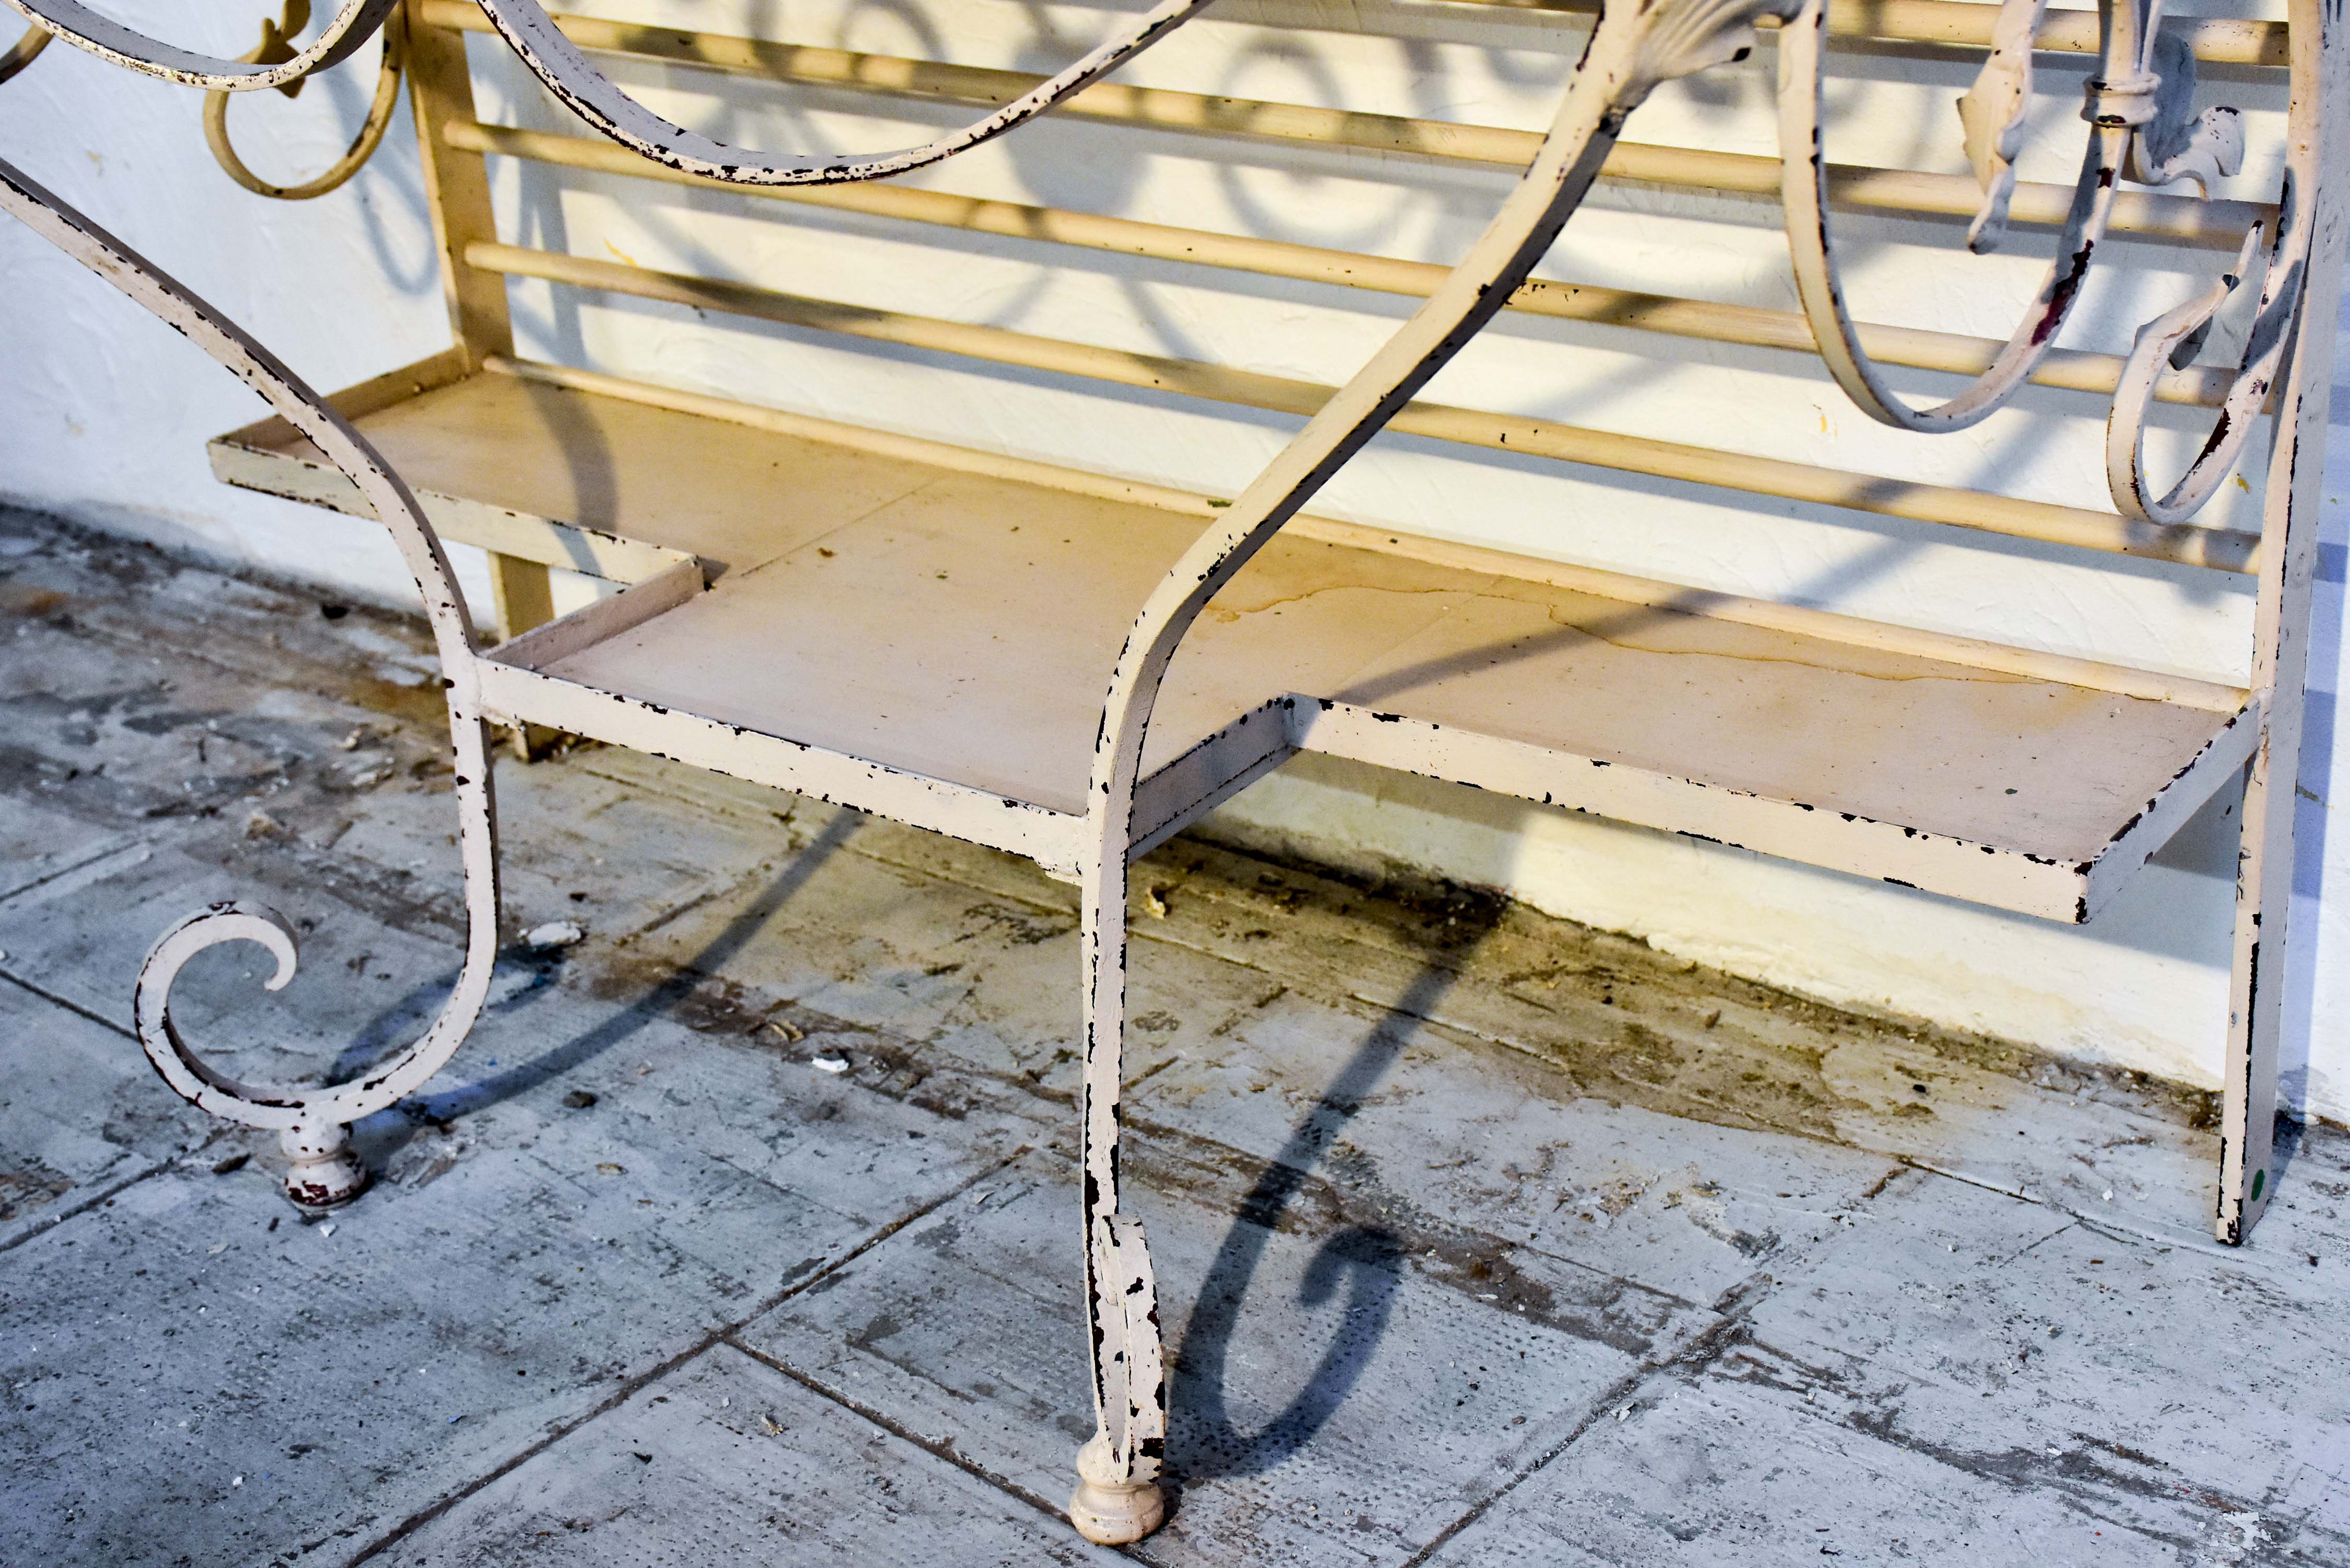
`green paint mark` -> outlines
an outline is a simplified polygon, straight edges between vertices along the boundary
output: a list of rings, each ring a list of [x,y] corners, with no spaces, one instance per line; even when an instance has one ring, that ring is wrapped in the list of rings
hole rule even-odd
[[[2251,1198],[2256,1201],[2261,1199],[2265,1186],[2266,1171],[2262,1169],[2254,1172],[2251,1187]]]

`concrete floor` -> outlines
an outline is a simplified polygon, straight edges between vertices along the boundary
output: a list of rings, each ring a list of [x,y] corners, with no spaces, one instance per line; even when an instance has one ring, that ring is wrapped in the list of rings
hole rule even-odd
[[[587,940],[553,954],[513,950],[474,1038],[426,1092],[361,1129],[375,1189],[322,1222],[285,1204],[272,1140],[195,1116],[151,1075],[128,1033],[130,981],[147,944],[181,914],[233,893],[279,907],[307,930],[302,974],[275,997],[225,949],[186,981],[194,1036],[241,1076],[348,1071],[430,1017],[454,970],[459,889],[432,667],[409,625],[189,569],[16,515],[0,524],[0,1561],[11,1563],[1107,1563],[1057,1519],[1086,1415],[1069,1154],[1076,963],[1071,893],[1003,857],[601,748],[500,773],[512,929],[577,919]],[[2250,1251],[2218,1249],[2203,1229],[2215,1148],[2205,1096],[1818,1007],[1669,961],[1639,945],[1443,890],[1357,888],[1228,846],[1179,840],[1139,878],[1131,1158],[1179,1368],[1171,1521],[1133,1555],[1161,1564],[1674,1564],[2350,1563],[2350,1375],[2337,1349],[2350,1267],[2350,1138],[2319,1128],[2289,1144],[2280,1198]]]

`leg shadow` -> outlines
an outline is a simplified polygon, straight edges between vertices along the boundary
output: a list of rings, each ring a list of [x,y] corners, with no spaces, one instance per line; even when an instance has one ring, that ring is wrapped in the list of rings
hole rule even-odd
[[[1175,1454],[1183,1480],[1257,1474],[1275,1467],[1306,1445],[1335,1414],[1362,1376],[1384,1332],[1404,1265],[1401,1240],[1382,1227],[1350,1226],[1326,1240],[1310,1261],[1300,1286],[1299,1304],[1322,1307],[1347,1290],[1346,1307],[1330,1343],[1304,1387],[1270,1421],[1253,1432],[1243,1432],[1232,1417],[1227,1398],[1231,1347],[1255,1272],[1286,1207],[1400,1053],[1413,1029],[1452,981],[1450,969],[1429,964],[1372,1031],[1251,1188],[1207,1272],[1174,1362]]]
[[[704,948],[682,961],[638,1002],[581,1034],[490,1076],[435,1093],[415,1094],[352,1128],[369,1165],[376,1168],[426,1123],[443,1123],[522,1095],[599,1056],[639,1033],[688,997],[696,984],[743,949],[847,841],[860,819],[843,812],[827,824],[748,906],[733,918]],[[521,984],[496,996],[484,1015],[494,1016],[521,1009],[552,983],[562,967],[561,956],[513,953],[501,956],[500,969],[514,961],[530,966]],[[411,1017],[420,996],[446,996],[454,974],[421,988],[370,1025],[338,1066],[338,1072],[370,1040],[379,1054],[401,1021]]]

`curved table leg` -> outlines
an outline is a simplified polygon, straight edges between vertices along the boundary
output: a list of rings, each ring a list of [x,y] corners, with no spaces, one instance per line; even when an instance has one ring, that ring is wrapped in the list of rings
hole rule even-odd
[[[293,977],[297,961],[295,929],[273,910],[237,902],[216,905],[174,925],[151,950],[139,977],[134,1009],[138,1033],[151,1060],[172,1089],[212,1115],[278,1132],[292,1166],[286,1187],[296,1202],[321,1206],[348,1201],[364,1187],[365,1175],[348,1148],[347,1126],[393,1104],[435,1074],[463,1040],[482,1009],[496,953],[499,909],[494,801],[487,728],[482,717],[476,640],[467,609],[437,538],[409,490],[351,426],[255,339],[127,246],[5,162],[0,161],[0,208],[28,225],[245,380],[350,479],[397,541],[419,588],[441,659],[452,748],[469,922],[464,959],[454,991],[429,1029],[402,1051],[348,1082],[320,1088],[244,1084],[207,1064],[187,1045],[171,1017],[170,989],[184,964],[198,952],[224,942],[253,941],[270,951],[277,966],[266,987],[279,990]]]
[[[1119,1133],[1126,976],[1126,856],[1110,853],[1085,879],[1082,919],[1086,992],[1081,1139],[1085,1276],[1097,1431],[1077,1456],[1078,1484],[1068,1506],[1071,1521],[1087,1539],[1107,1545],[1133,1542],[1156,1531],[1165,1517],[1164,1495],[1159,1485],[1167,1425],[1168,1395],[1153,1273],[1141,1223],[1120,1210]]]

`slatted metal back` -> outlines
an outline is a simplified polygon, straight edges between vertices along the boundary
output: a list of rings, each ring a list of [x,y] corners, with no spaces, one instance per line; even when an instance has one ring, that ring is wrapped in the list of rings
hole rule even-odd
[[[663,170],[581,128],[494,46],[453,69],[459,38],[488,26],[465,0],[411,0],[429,171],[459,305],[514,288],[515,340],[490,322],[472,347],[1228,495],[1439,281],[1525,162],[1596,6],[1557,0],[1367,0],[1351,6],[1232,0],[1015,137],[899,182],[743,191]],[[2248,228],[2275,222],[2292,75],[2284,21],[2173,20],[2206,78],[2199,100],[2242,108],[2251,156],[2208,201],[2177,189],[2125,192],[2065,338],[2012,406],[1960,437],[1908,434],[1865,420],[1825,372],[1798,306],[1781,226],[1773,50],[1664,88],[1634,117],[1596,193],[1506,314],[1316,504],[1379,526],[2241,686],[2250,680],[2266,441],[2190,524],[2129,522],[2106,495],[2103,425],[2135,331],[2230,268]],[[2098,44],[2094,14],[2056,14],[2041,34],[2040,90],[2005,249],[1978,256],[1964,243],[1981,194],[1960,151],[1955,100],[1989,44],[1997,7],[1961,0],[1887,0],[1832,9],[1826,157],[1862,342],[1918,402],[1984,368],[2038,286],[2078,161],[2080,87]],[[733,140],[879,145],[1019,96],[1124,13],[1076,12],[1063,39],[1038,35],[1032,8],[974,0],[930,8],[633,4],[562,25],[608,71],[671,116]],[[2241,308],[2225,311],[2205,361],[2161,377],[2147,451],[2158,473],[2185,466],[2226,394]]]

